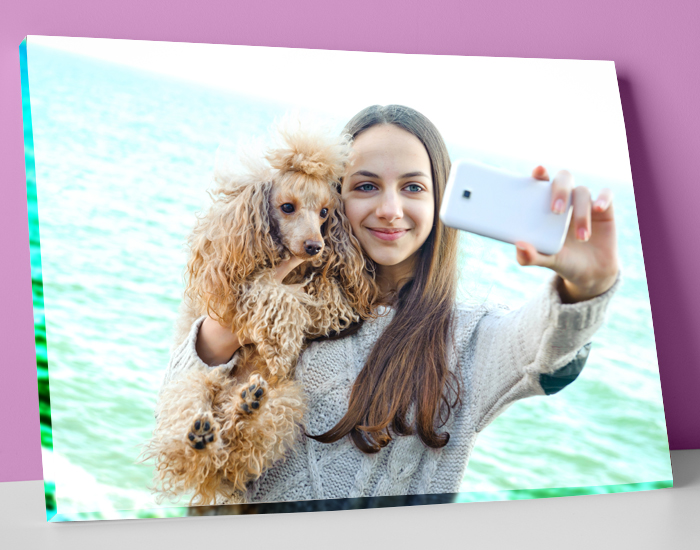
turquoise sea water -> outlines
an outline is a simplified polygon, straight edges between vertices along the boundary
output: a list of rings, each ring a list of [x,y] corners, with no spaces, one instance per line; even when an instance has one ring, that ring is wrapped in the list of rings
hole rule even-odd
[[[41,221],[41,268],[48,362],[50,366],[53,455],[48,476],[56,480],[56,497],[62,514],[155,507],[150,490],[151,466],[136,463],[141,445],[151,434],[156,396],[169,355],[172,328],[182,290],[182,271],[186,258],[185,240],[197,211],[207,205],[215,153],[219,144],[261,134],[288,107],[97,61],[29,45],[29,65],[37,198],[29,197],[29,208]],[[596,336],[588,364],[577,382],[556,396],[525,400],[513,406],[481,434],[464,479],[462,500],[480,500],[483,493],[549,488],[605,486],[665,481],[672,478],[650,309],[632,186],[607,182],[595,177],[576,173],[577,181],[597,190],[608,184],[615,189],[620,249],[625,281],[610,310],[608,322]],[[517,308],[550,275],[543,269],[518,267],[512,246],[463,233],[461,299],[502,302]],[[532,168],[491,154],[466,150],[453,142],[449,146],[453,159],[466,155],[524,172]]]

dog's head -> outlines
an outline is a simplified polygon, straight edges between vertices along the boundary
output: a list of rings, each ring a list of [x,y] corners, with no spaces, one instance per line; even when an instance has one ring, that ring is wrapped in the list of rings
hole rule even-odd
[[[300,124],[288,123],[278,127],[280,142],[263,154],[241,156],[242,166],[236,170],[217,170],[215,179],[219,186],[215,189],[211,208],[201,216],[189,239],[191,254],[189,262],[186,294],[207,313],[216,315],[228,323],[241,288],[252,274],[262,268],[272,268],[291,254],[305,261],[294,277],[305,277],[311,272],[317,273],[307,290],[317,295],[328,294],[323,288],[333,284],[343,289],[343,302],[364,317],[369,313],[376,291],[372,275],[367,270],[367,266],[360,244],[352,235],[350,225],[343,213],[337,184],[347,165],[350,148],[348,140],[322,131],[302,128]]]
[[[293,255],[304,260],[313,260],[317,266],[320,259],[329,256],[323,253],[328,243],[324,237],[328,231],[324,230],[340,205],[335,185],[343,173],[348,160],[349,145],[346,139],[318,131],[311,131],[288,121],[278,129],[281,140],[280,146],[267,152],[266,158],[276,173],[271,187],[270,204],[270,223],[274,237]]]
[[[299,173],[285,173],[277,176],[271,188],[269,213],[273,238],[292,254],[300,259],[310,260],[322,257],[326,244],[324,238],[324,226],[337,208],[337,197],[327,182]]]

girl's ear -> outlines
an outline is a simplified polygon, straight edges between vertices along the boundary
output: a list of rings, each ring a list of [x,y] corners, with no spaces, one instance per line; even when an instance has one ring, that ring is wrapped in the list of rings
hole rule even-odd
[[[339,283],[345,294],[350,305],[363,320],[372,316],[373,305],[378,297],[378,290],[374,280],[373,267],[370,260],[365,258],[360,244],[353,235],[349,221],[345,215],[341,201],[337,200],[334,208],[327,222],[327,241],[329,253],[327,262],[323,271],[325,276],[335,278]]]
[[[258,182],[236,188],[235,193],[221,192],[208,212],[198,222],[189,239],[191,253],[188,265],[188,283],[186,292],[193,302],[199,304],[201,313],[211,315],[227,323],[231,321],[233,313],[232,308],[238,298],[244,282],[254,271],[262,266],[273,266],[278,259],[278,251],[270,232],[269,205],[272,182]]]

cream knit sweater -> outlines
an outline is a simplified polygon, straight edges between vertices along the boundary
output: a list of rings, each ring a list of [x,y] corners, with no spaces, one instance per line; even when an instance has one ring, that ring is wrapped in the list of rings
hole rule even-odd
[[[358,450],[347,437],[333,444],[324,444],[303,436],[293,452],[249,486],[247,502],[265,502],[458,492],[478,433],[517,399],[545,394],[539,382],[540,374],[553,372],[569,363],[602,324],[607,306],[620,281],[604,294],[593,299],[575,304],[562,304],[555,287],[556,276],[532,299],[518,310],[510,311],[502,306],[484,305],[474,307],[456,306],[454,320],[454,346],[448,358],[450,367],[460,377],[463,405],[444,428],[451,436],[445,448],[436,450],[425,447],[417,436],[397,437],[378,453],[367,455]],[[394,311],[389,309],[384,316],[366,323],[357,334],[338,340],[311,343],[300,357],[294,375],[305,388],[309,410],[306,420],[306,433],[321,434],[333,427],[347,410],[351,388],[373,345],[393,317]],[[174,349],[166,376],[166,382],[191,368],[208,368],[196,354],[195,343],[202,318],[194,322],[185,340]],[[217,368],[232,368],[237,360],[236,355],[230,362]]]

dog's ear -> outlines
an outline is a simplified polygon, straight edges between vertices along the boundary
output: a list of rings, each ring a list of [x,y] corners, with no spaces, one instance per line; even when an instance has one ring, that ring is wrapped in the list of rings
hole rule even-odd
[[[374,280],[374,266],[370,259],[365,257],[359,242],[354,236],[348,219],[345,215],[341,201],[337,200],[335,206],[325,226],[328,255],[323,271],[323,275],[337,280],[344,292],[351,307],[361,318],[366,319],[372,316],[373,305],[378,297],[378,289]]]
[[[269,206],[272,182],[264,181],[236,187],[234,192],[220,191],[210,209],[198,222],[189,239],[191,252],[187,270],[188,277],[186,293],[194,302],[199,304],[201,313],[208,314],[229,324],[233,316],[233,306],[239,297],[244,282],[257,269],[263,266],[273,266],[277,259],[278,251],[270,231]]]
[[[316,302],[312,305],[306,307],[311,317],[311,322],[307,332],[310,337],[325,336],[333,332],[339,333],[346,329],[353,323],[359,321],[359,315],[353,308],[346,293],[337,279],[320,276],[313,277],[305,287],[306,291]]]

